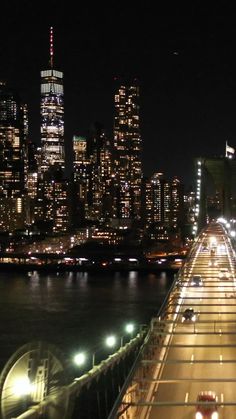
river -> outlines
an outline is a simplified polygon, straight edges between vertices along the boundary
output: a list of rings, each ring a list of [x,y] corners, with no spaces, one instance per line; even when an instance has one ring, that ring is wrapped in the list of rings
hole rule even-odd
[[[90,354],[102,347],[105,337],[111,333],[119,336],[124,335],[124,325],[128,322],[136,323],[137,331],[140,324],[148,323],[157,312],[173,280],[173,275],[163,272],[158,274],[130,272],[124,273],[95,274],[78,272],[48,273],[34,272],[25,273],[0,273],[0,343],[1,347],[0,356],[0,369],[4,365],[8,358],[21,346],[33,340],[43,340],[57,345],[69,360],[77,350],[84,350]]]

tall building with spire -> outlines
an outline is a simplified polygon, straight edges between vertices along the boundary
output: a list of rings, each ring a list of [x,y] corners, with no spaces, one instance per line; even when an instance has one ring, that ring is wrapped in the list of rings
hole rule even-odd
[[[45,230],[57,233],[67,231],[69,223],[68,202],[68,184],[63,178],[65,166],[64,135],[64,101],[63,78],[63,73],[54,69],[54,56],[53,29],[51,26],[50,31],[50,52],[49,69],[41,72],[41,103],[40,107],[41,115],[41,150],[40,163],[38,166],[38,176],[37,195],[34,210],[34,220],[37,224],[44,225]]]
[[[42,164],[41,169],[42,173],[54,170],[60,170],[64,171],[65,165],[64,136],[64,101],[63,78],[63,73],[54,69],[54,56],[53,33],[53,29],[51,26],[50,31],[50,68],[41,72],[41,136],[42,158]]]
[[[142,177],[141,156],[141,152],[142,144],[140,132],[139,109],[139,87],[135,82],[131,85],[119,84],[115,93],[114,137],[115,165],[115,172],[118,196],[118,218],[134,219],[139,220],[141,216],[141,181]]]

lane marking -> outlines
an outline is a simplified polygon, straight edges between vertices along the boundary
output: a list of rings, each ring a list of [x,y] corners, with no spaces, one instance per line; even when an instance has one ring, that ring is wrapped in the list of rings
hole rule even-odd
[[[191,364],[193,364],[194,358],[194,354],[192,354],[191,359]]]
[[[223,358],[221,354],[220,356],[220,363],[222,366],[222,358]]]
[[[224,401],[224,395],[225,394],[221,393],[221,402],[223,405]],[[220,406],[223,407],[225,406]]]
[[[187,392],[185,396],[185,403],[188,403],[189,393]]]

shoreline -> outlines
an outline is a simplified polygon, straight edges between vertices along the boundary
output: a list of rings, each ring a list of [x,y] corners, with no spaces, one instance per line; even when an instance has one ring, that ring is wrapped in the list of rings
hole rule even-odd
[[[181,268],[179,267],[172,267],[167,264],[159,265],[150,265],[128,266],[119,266],[115,265],[107,266],[92,266],[70,265],[46,264],[42,265],[28,264],[2,263],[0,263],[0,272],[16,271],[26,272],[31,271],[54,272],[63,272],[67,271],[80,272],[103,273],[116,272],[128,272],[132,271],[143,272],[148,272],[152,273],[164,271],[169,271],[175,273]]]

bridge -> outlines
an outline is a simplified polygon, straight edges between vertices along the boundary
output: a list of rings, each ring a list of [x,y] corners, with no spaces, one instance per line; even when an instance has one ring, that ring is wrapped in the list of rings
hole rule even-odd
[[[133,368],[108,419],[119,418],[126,419],[130,418],[153,419],[168,417],[168,419],[181,418],[204,418],[200,411],[197,415],[197,396],[202,392],[215,392],[217,398],[216,413],[212,418],[224,417],[231,418],[236,417],[236,320],[235,268],[235,253],[230,240],[223,226],[219,224],[210,224],[201,233],[195,242],[187,259],[177,278],[161,311],[159,317],[152,319],[150,330]],[[207,400],[202,403],[208,409],[216,403]]]
[[[21,419],[47,418],[51,419],[88,418],[130,419],[183,418],[192,418],[201,419],[205,416],[195,413],[199,405],[196,397],[203,392],[214,392],[217,398],[213,401],[207,400],[201,403],[205,409],[215,409],[213,419],[235,417],[236,407],[236,306],[235,279],[235,253],[230,239],[224,225],[213,223],[207,226],[196,239],[184,265],[179,272],[157,316],[152,319],[148,333],[140,334],[116,353],[80,378],[69,381],[65,374],[66,368],[60,356],[50,346],[46,347],[34,345],[22,348],[11,358],[2,373],[0,380],[1,414],[2,419],[16,418]],[[124,361],[130,357],[127,372],[123,381],[117,382],[118,397],[112,408],[108,406],[107,379],[109,375],[114,390],[114,376],[120,376],[121,369],[124,373]],[[33,384],[25,393],[13,391],[15,379],[19,373]],[[77,402],[79,398],[89,406],[90,413],[84,416]],[[102,412],[101,401],[101,386],[104,390],[106,409]],[[97,412],[90,410],[92,403],[98,406]],[[91,389],[92,397],[87,398],[86,393]],[[100,389],[93,384],[99,383]]]

